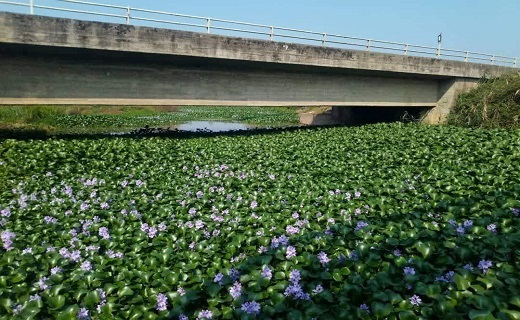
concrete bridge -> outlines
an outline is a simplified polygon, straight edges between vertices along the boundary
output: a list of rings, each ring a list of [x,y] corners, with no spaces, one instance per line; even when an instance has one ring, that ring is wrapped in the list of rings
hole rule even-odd
[[[483,77],[492,77],[518,69],[501,66],[351,50],[240,38],[155,28],[0,12],[0,105],[5,104],[178,105],[325,106],[334,106],[334,115],[343,119],[353,116],[351,111],[363,109],[375,113],[390,109],[420,111],[426,123],[442,123],[459,93],[469,90]]]

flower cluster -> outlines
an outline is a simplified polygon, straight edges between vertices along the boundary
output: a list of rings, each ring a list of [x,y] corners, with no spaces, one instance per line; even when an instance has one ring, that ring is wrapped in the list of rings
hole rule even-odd
[[[4,230],[1,234],[1,241],[2,239],[4,249],[8,251],[13,249],[13,240],[16,236],[15,233],[12,232],[8,230]]]
[[[168,300],[167,296],[162,293],[158,293],[156,298],[157,300],[156,310],[161,311],[167,310],[168,302]]]
[[[260,313],[261,306],[260,305],[258,302],[253,301],[251,302],[246,302],[242,304],[241,309],[243,311],[248,314],[256,315]]]
[[[298,270],[294,270],[290,272],[290,277],[289,279],[291,283],[290,285],[286,287],[284,294],[287,297],[291,297],[296,300],[310,300],[310,296],[309,294],[304,292],[303,289],[300,284],[301,276],[300,271]]]

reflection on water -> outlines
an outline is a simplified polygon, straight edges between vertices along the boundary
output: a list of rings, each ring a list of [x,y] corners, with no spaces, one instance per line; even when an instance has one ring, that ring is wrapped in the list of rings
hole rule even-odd
[[[214,132],[228,131],[233,130],[245,130],[249,128],[249,126],[245,124],[241,123],[224,122],[216,121],[191,121],[186,123],[180,124],[175,127],[176,129],[185,131],[208,130]]]

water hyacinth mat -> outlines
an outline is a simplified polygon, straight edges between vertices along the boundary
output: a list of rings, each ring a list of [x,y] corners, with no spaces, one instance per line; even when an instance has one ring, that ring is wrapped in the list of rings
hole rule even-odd
[[[482,319],[520,319],[520,131],[470,129],[396,124],[380,124],[358,127],[305,129],[245,136],[223,136],[185,139],[163,138],[110,138],[94,139],[2,140],[0,146],[0,234],[0,319]]]

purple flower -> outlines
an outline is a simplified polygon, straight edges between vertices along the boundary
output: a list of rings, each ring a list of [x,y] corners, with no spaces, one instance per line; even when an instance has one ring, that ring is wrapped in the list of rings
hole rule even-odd
[[[209,310],[204,310],[200,311],[199,315],[198,315],[197,319],[212,319],[212,312]]]
[[[498,232],[496,230],[496,225],[494,224],[490,224],[487,226],[487,230],[492,231],[494,233]]]
[[[100,313],[102,312],[101,308],[106,304],[106,292],[102,289],[97,289],[98,294],[99,292],[100,300],[101,300],[99,304],[96,307],[96,308],[99,314]]]
[[[489,260],[481,260],[478,265],[478,268],[482,270],[483,273],[486,273],[488,269],[492,267],[492,262]]]
[[[416,295],[413,295],[413,296],[409,298],[409,302],[410,301],[412,305],[418,306],[419,305],[423,302],[422,301],[420,297]]]
[[[228,274],[229,274],[229,276],[233,279],[231,280],[237,281],[240,276],[240,272],[237,270],[233,268],[231,269],[230,270]]]
[[[297,227],[290,225],[286,227],[286,233],[290,235],[293,235],[299,233],[300,229]]]
[[[16,305],[12,308],[13,315],[14,314],[20,314],[23,308],[24,307],[20,304]]]
[[[5,209],[0,210],[0,213],[2,217],[6,217],[6,218],[10,217],[11,213],[9,209],[5,208]]]
[[[223,274],[221,273],[219,273],[215,276],[214,281],[216,283],[220,283],[218,284],[222,285]]]
[[[472,271],[474,270],[474,266],[473,268],[472,264],[468,264],[470,263],[466,264],[463,268],[463,269]]]
[[[357,231],[365,227],[369,226],[369,224],[363,221],[359,221],[361,222],[358,222],[356,228],[355,226],[355,231]]]
[[[12,232],[8,230],[3,230],[0,237],[3,243],[3,246],[6,251],[13,249],[12,245],[13,243],[12,238],[13,240],[16,236],[15,233]]]
[[[286,258],[289,259],[296,256],[297,255],[296,252],[296,248],[292,246],[288,246],[286,252]]]
[[[53,267],[50,272],[51,272],[51,275],[54,275],[62,272],[62,269],[61,268],[56,266],[57,267]]]
[[[81,252],[78,250],[76,250],[71,253],[70,254],[69,258],[74,262],[79,262],[81,259]]]
[[[319,294],[319,293],[323,292],[324,289],[323,288],[321,285],[317,285],[313,291],[311,291],[315,294]]]
[[[23,254],[32,253],[32,249],[33,248],[29,247],[27,248],[22,251],[22,256]]]
[[[41,301],[41,297],[37,294],[33,295],[30,295],[30,301]]]
[[[366,313],[370,313],[370,311],[369,307],[365,304],[361,304],[359,308],[364,311],[366,311]]]
[[[45,282],[50,279],[47,277],[43,277],[38,281],[38,285],[40,289],[41,290],[45,290],[51,287],[49,285],[45,283]]]
[[[241,296],[242,288],[241,283],[237,281],[233,284],[233,285],[229,290],[231,296],[235,299]]]
[[[158,293],[160,294],[157,294],[157,301],[156,310],[159,311],[163,311],[167,309],[168,301],[168,300],[167,296],[162,293]]]
[[[260,305],[258,302],[253,301],[251,302],[246,302],[242,304],[241,309],[243,311],[247,313],[248,314],[258,314],[260,311],[261,306]]]
[[[516,217],[518,217],[520,214],[520,208],[510,208],[513,213],[515,216]]]
[[[62,248],[59,250],[59,254],[64,258],[70,258],[70,253],[67,248]]]
[[[178,318],[178,320],[189,320],[189,319],[186,315],[182,314],[180,314]]]
[[[107,209],[109,208],[109,204],[106,202],[104,202],[100,204],[101,209]]]
[[[437,281],[446,282],[448,283],[453,281],[453,276],[454,278],[455,272],[453,271],[449,271],[445,275],[437,276],[435,280]]]
[[[456,229],[457,234],[461,235],[465,234],[465,228],[461,226],[458,226]]]
[[[322,265],[323,266],[324,266],[331,261],[330,258],[328,258],[327,254],[323,252],[321,252],[318,254],[318,258],[320,262]]]
[[[290,285],[285,289],[284,294],[287,297],[293,297],[293,299],[298,300],[310,300],[310,296],[309,294],[304,292],[300,284],[296,283],[294,283]]]
[[[402,253],[401,252],[399,249],[395,249],[393,252],[394,255],[398,257],[401,256]]]
[[[356,252],[352,251],[349,255],[349,258],[355,261],[357,261],[359,258],[358,254]]]
[[[404,270],[404,274],[407,275],[415,275],[416,272],[414,268],[410,267],[405,267]]]
[[[81,265],[81,269],[84,271],[91,271],[92,269],[92,265],[90,261],[84,261]]]
[[[177,292],[178,292],[180,296],[182,296],[186,294],[186,292],[183,287],[178,287]]]
[[[195,228],[198,230],[204,228],[205,224],[201,220],[197,220],[195,223]]]
[[[164,222],[161,222],[158,226],[158,230],[160,231],[164,231],[168,228],[167,227]]]
[[[251,209],[255,209],[258,205],[257,201],[252,201],[250,207]]]
[[[152,239],[156,237],[158,231],[155,227],[151,226],[153,227],[149,227],[148,232],[148,237]]]
[[[47,224],[56,224],[58,220],[56,220],[58,219],[53,217],[47,216],[44,217],[44,222]]]
[[[463,224],[463,225],[465,228],[469,228],[469,227],[473,226],[473,221],[471,220],[465,220]]]
[[[300,271],[295,269],[290,272],[289,280],[294,284],[300,283],[299,282],[301,279],[301,275]]]
[[[86,308],[82,308],[78,311],[77,318],[79,320],[86,320],[90,319],[90,312]]]
[[[100,227],[98,232],[100,236],[104,239],[110,239],[110,237],[109,232],[107,227]]]
[[[261,274],[263,278],[270,280],[272,277],[272,271],[269,267],[265,266],[262,270],[262,273]]]
[[[289,245],[289,238],[287,236],[283,235],[282,235],[278,238],[278,243],[279,241],[280,245],[286,246]]]

